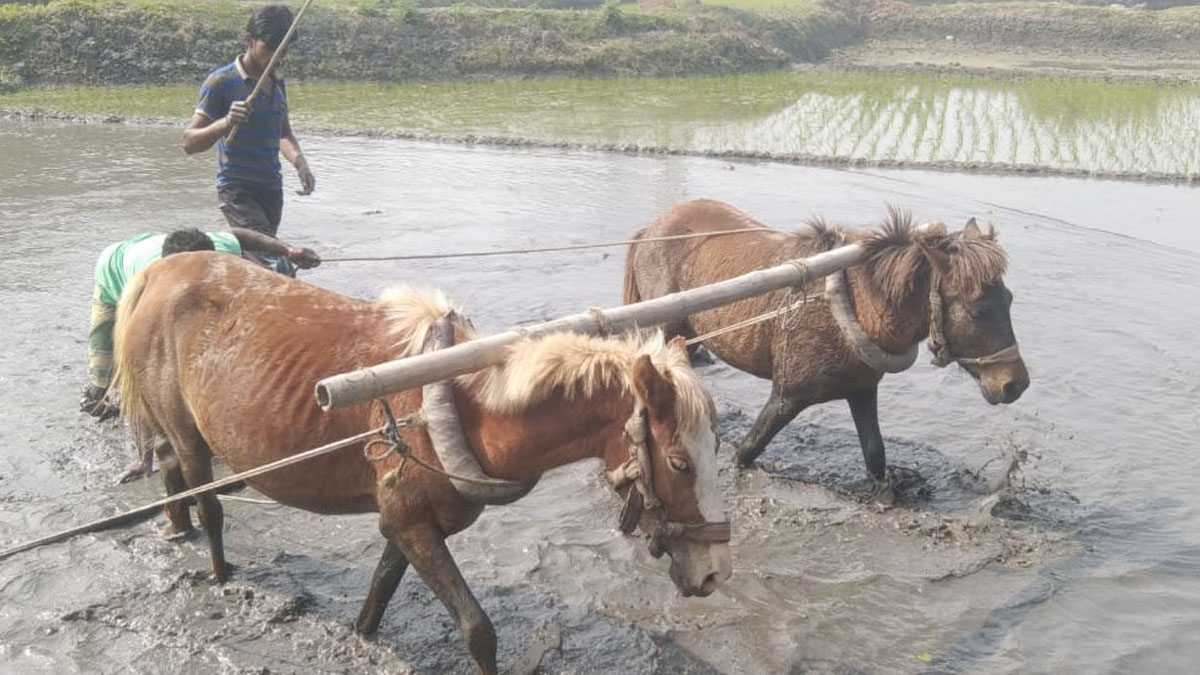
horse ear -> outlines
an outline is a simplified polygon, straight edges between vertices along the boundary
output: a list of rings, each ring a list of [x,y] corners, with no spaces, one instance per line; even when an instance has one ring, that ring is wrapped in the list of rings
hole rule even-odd
[[[971,217],[967,222],[963,230],[963,236],[967,239],[976,239],[981,238],[982,234],[975,218]]]
[[[951,264],[950,258],[952,251],[956,246],[952,239],[946,236],[944,231],[940,234],[929,233],[917,237],[916,241],[923,253],[937,273],[944,276],[949,273]]]
[[[646,406],[652,417],[660,419],[669,414],[673,410],[675,401],[675,394],[672,386],[654,365],[649,355],[644,354],[639,356],[634,366],[633,383],[635,393]]]

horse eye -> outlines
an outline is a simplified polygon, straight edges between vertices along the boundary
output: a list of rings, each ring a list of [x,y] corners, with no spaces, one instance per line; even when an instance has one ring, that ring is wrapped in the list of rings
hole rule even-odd
[[[675,456],[668,456],[667,460],[672,469],[682,473],[687,473],[690,469],[689,463],[683,458]]]

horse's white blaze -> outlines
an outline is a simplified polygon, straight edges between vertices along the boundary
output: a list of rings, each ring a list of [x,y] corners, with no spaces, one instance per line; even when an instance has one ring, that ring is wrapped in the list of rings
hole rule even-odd
[[[718,469],[716,451],[717,439],[709,420],[705,420],[697,426],[697,431],[685,444],[696,475],[695,486],[695,493],[699,509],[704,519],[710,522],[719,522],[725,520],[722,498],[717,479]]]

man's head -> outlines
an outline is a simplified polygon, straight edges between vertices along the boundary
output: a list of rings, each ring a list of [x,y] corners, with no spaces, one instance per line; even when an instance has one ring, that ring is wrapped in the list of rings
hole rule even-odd
[[[188,228],[174,231],[167,236],[163,243],[162,250],[162,258],[175,253],[191,251],[215,250],[214,243],[208,235],[196,228]]]
[[[280,46],[293,21],[293,15],[290,9],[284,5],[267,5],[255,12],[248,20],[246,31],[248,39],[263,40],[271,51],[277,50]],[[294,32],[289,42],[289,46],[297,40],[299,36],[298,32]]]

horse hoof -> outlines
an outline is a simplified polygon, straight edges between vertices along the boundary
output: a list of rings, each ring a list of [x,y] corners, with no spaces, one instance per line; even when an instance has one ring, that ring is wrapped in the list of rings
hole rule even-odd
[[[874,505],[884,510],[896,504],[897,496],[891,481],[886,481],[877,483],[869,498]]]
[[[216,585],[222,585],[226,583],[236,568],[233,564],[227,562],[223,564],[223,569],[219,572],[214,569],[213,582]]]
[[[739,448],[734,457],[737,467],[744,469],[754,468],[756,465],[756,460],[759,453],[749,453]]]

